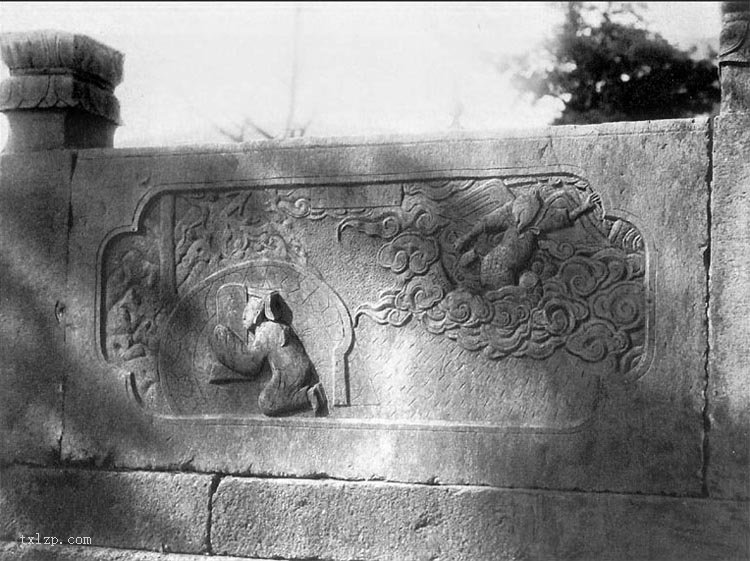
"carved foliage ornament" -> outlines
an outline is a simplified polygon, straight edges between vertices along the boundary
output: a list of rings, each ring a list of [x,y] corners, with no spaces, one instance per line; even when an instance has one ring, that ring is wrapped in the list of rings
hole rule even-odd
[[[61,31],[39,30],[19,33],[7,33],[0,35],[0,55],[12,74],[0,83],[0,111],[11,111],[21,109],[78,108],[118,124],[120,112],[119,103],[112,91],[122,81],[123,67],[123,54],[86,36]]]

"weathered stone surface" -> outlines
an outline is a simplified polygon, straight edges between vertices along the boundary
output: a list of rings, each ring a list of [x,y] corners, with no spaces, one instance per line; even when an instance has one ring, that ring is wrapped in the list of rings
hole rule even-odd
[[[190,465],[205,471],[288,474],[517,486],[699,494],[702,488],[703,392],[705,385],[705,282],[707,121],[672,121],[554,129],[501,136],[258,143],[234,151],[202,149],[81,153],[74,178],[69,285],[71,316],[69,335],[76,374],[67,396],[63,457],[129,467]],[[543,359],[524,346],[486,356],[467,339],[425,325],[415,296],[416,310],[378,299],[384,286],[403,292],[409,280],[437,274],[433,253],[463,259],[454,242],[429,233],[430,220],[448,220],[442,231],[465,235],[472,227],[471,220],[446,217],[441,197],[474,204],[465,191],[501,210],[507,190],[518,200],[534,193],[536,184],[546,202],[560,189],[580,190],[570,212],[593,201],[582,213],[594,223],[604,214],[634,225],[619,230],[647,266],[627,287],[635,295],[621,311],[636,313],[632,331],[640,337],[633,370],[560,351]],[[334,407],[327,418],[288,417],[270,419],[252,408],[262,384],[213,386],[209,333],[220,323],[242,337],[241,302],[227,296],[233,289],[280,290],[292,311],[291,328],[298,334]],[[580,321],[597,313],[599,292],[587,299]],[[576,251],[583,246],[576,224],[564,234]],[[548,335],[521,334],[521,343],[543,342]],[[413,314],[406,325],[389,319],[403,312]],[[402,234],[389,236],[390,212]],[[372,314],[389,313],[387,321],[358,312],[368,307]],[[513,283],[532,278],[519,268]],[[481,344],[510,341],[503,333]],[[234,252],[244,255],[237,263],[226,257]],[[412,255],[402,271],[402,253]],[[450,301],[450,283],[440,305]],[[491,292],[489,284],[478,291],[484,297]]]
[[[67,236],[72,156],[66,153],[55,152],[30,156],[5,156],[0,159],[0,463],[15,461],[47,463],[58,457],[62,417],[62,385],[65,371],[64,334],[64,310],[67,255]]]
[[[0,471],[0,539],[8,541],[20,540],[20,536],[55,536],[63,542],[70,537],[90,537],[91,545],[192,553],[204,552],[207,538],[208,502],[212,477],[205,475],[134,472],[113,473],[72,469],[56,469],[15,467]]]
[[[142,550],[131,550],[85,546],[76,546],[60,545],[56,546],[42,545],[22,545],[17,542],[5,543],[0,542],[0,561],[205,561],[208,557],[201,555],[151,552]],[[220,561],[239,561],[241,558],[230,556],[222,556]]]
[[[16,153],[73,148],[87,148],[112,147],[116,126],[99,117],[77,109],[62,110],[58,109],[43,109],[6,112],[10,129],[10,133],[3,152],[8,153]]]
[[[115,87],[122,81],[124,56],[117,51],[86,36],[62,31],[38,30],[37,31],[0,34],[0,50],[3,61],[8,67],[12,76],[2,83],[0,98],[0,110],[79,107],[83,110],[118,124],[119,120],[119,105],[112,93]]]
[[[115,87],[122,80],[123,54],[86,36],[59,31],[41,30],[21,33],[7,33],[0,35],[0,49],[3,61],[8,66],[11,75],[0,83],[0,110],[8,115],[10,134],[5,148],[5,152],[25,152],[63,148],[111,147],[115,128],[119,121],[119,104],[113,92]]]
[[[750,6],[745,0],[722,2],[722,30],[720,38],[720,45],[719,62],[721,85],[721,113],[725,116],[729,113],[737,111],[750,111]]]
[[[368,482],[364,483],[226,478],[221,481],[213,499],[212,545],[214,553],[255,556],[326,559],[411,560],[433,559],[468,560],[539,559],[676,560],[741,560],[750,555],[748,503],[602,494],[540,492],[459,487],[419,486]]]
[[[709,445],[710,455],[707,475],[710,496],[749,498],[750,494],[750,347],[750,321],[750,260],[747,249],[750,244],[750,168],[750,115],[736,113],[717,118],[714,143],[714,161],[712,197],[710,292],[709,309],[710,329],[709,380],[708,400],[710,419]]]

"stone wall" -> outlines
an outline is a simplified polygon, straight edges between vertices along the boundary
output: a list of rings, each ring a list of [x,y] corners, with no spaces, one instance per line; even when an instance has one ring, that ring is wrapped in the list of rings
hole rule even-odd
[[[746,559],[750,554],[748,326],[750,167],[747,101],[736,81],[749,79],[733,29],[747,14],[727,5],[721,80],[728,95],[718,118],[553,128],[495,135],[280,141],[186,149],[114,150],[110,145],[117,107],[109,99],[123,60],[104,45],[66,34],[5,37],[2,53],[15,75],[4,91],[13,137],[0,161],[0,350],[0,559],[196,559],[205,557],[339,560],[618,559]],[[29,95],[41,83],[60,82],[60,67],[68,67],[75,86],[54,98]],[[24,55],[41,44],[58,46],[41,59]],[[39,132],[68,126],[55,136]]]

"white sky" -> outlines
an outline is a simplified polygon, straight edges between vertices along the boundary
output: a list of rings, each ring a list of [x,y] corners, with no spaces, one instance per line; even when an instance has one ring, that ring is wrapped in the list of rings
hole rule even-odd
[[[295,126],[308,125],[307,136],[323,136],[432,132],[448,130],[458,106],[462,107],[460,122],[463,129],[480,130],[546,126],[561,109],[554,103],[530,104],[487,61],[488,56],[527,52],[552,32],[562,13],[549,2],[449,3],[301,3],[15,2],[0,2],[0,32],[39,29],[58,29],[87,34],[125,53],[125,81],[116,89],[124,123],[115,136],[116,147],[228,142],[216,130],[216,124],[228,128],[248,117],[274,135],[283,132],[289,110],[290,81],[293,55],[295,10],[299,9],[297,92],[294,115]],[[649,2],[646,13],[652,28],[682,46],[708,41],[718,45],[720,21],[719,2]],[[7,121],[0,118],[0,146],[5,144]],[[0,77],[7,76],[7,68],[0,64]]]

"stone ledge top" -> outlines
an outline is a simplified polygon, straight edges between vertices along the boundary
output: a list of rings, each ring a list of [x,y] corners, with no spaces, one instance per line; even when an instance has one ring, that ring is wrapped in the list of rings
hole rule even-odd
[[[9,69],[12,76],[37,75],[71,75],[85,82],[94,84],[110,92],[122,81],[124,55],[118,51],[84,35],[54,30],[36,30],[27,32],[13,32],[0,34],[0,56]]]
[[[747,0],[736,0],[734,1],[726,1],[722,2],[722,11],[725,15],[730,14],[743,13],[750,13],[750,4],[748,4]]]

